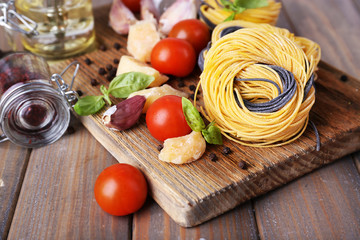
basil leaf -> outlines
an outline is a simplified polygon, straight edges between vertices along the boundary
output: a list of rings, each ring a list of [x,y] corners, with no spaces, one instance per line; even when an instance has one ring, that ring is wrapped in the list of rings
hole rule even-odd
[[[112,103],[109,96],[109,92],[104,85],[101,85],[100,90],[103,95],[104,95],[104,99],[108,102],[109,105],[112,105]]]
[[[224,21],[230,21],[235,19],[236,14],[237,14],[241,13],[247,9],[251,9],[263,7],[268,6],[268,1],[266,0],[236,0],[232,2],[233,1],[227,0],[221,0],[221,4],[224,6],[224,10],[233,12],[232,13],[232,14],[227,17]]]
[[[235,17],[236,13],[234,12],[232,12],[230,16],[229,14],[229,18],[228,16],[224,21],[224,22],[229,21],[231,21],[235,19]]]
[[[195,106],[191,103],[191,101],[184,97],[182,97],[182,107],[185,118],[188,124],[193,131],[199,132],[205,129],[205,124],[198,111]]]
[[[208,125],[206,129],[202,130],[202,133],[205,139],[208,143],[213,144],[221,145],[223,144],[222,139],[222,137],[220,129],[216,126],[214,124],[215,122],[213,121]]]
[[[86,96],[84,97],[79,99],[75,105],[74,108],[75,111],[78,115],[83,116],[89,115],[93,114],[97,112],[102,108],[104,107],[105,103],[104,99],[103,101],[103,96]]]
[[[257,8],[268,6],[268,1],[266,0],[235,0],[234,5],[235,3],[235,7],[236,6],[248,9],[252,9]]]
[[[230,9],[232,5],[235,5],[233,3],[228,0],[221,0],[221,3],[225,8]]]
[[[130,72],[128,73],[120,74],[113,79],[109,85],[108,94],[110,94],[117,98],[127,98],[131,93],[144,89],[149,86],[149,85],[155,78],[152,76],[143,73],[137,72]]]

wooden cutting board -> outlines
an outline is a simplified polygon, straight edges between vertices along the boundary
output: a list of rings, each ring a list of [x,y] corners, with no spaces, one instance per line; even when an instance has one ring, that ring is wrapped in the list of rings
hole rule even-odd
[[[266,148],[255,148],[239,145],[224,138],[224,146],[207,146],[207,151],[200,160],[186,165],[174,165],[159,161],[157,147],[160,143],[152,137],[146,127],[143,115],[138,125],[128,130],[120,132],[113,132],[102,125],[101,118],[103,111],[93,116],[80,117],[81,121],[89,131],[118,161],[133,164],[142,170],[148,181],[151,195],[155,200],[176,222],[182,226],[188,227],[197,225],[235,207],[245,201],[265,193],[334,160],[360,149],[360,83],[321,61],[317,74],[318,78],[316,85],[316,103],[311,112],[311,119],[317,127],[320,134],[321,150],[316,152],[316,143],[314,131],[308,127],[303,136],[291,144],[282,147]],[[52,72],[60,72],[70,63],[74,60],[78,60],[82,65],[74,86],[74,90],[80,90],[86,95],[101,95],[99,88],[101,84],[108,86],[106,75],[102,76],[98,74],[99,67],[104,67],[108,64],[118,67],[112,61],[119,58],[124,54],[128,55],[126,48],[126,38],[115,33],[108,25],[108,18],[109,6],[95,10],[97,38],[97,46],[106,45],[107,51],[94,49],[87,54],[72,59],[51,63]],[[200,72],[197,68],[192,75],[181,80],[185,83],[185,87],[178,87],[179,78],[172,78],[168,83],[178,89],[191,93],[188,86],[197,84]],[[229,147],[233,152],[228,155],[222,154],[223,147]],[[215,162],[211,161],[209,157],[210,153],[215,153],[219,159]],[[97,86],[93,86],[89,83],[93,77],[101,83]],[[118,50],[113,47],[113,43],[118,43],[123,47]],[[84,64],[87,57],[94,62],[90,65]],[[245,161],[245,168],[239,168],[239,161]],[[352,82],[352,86],[342,83],[345,80]]]

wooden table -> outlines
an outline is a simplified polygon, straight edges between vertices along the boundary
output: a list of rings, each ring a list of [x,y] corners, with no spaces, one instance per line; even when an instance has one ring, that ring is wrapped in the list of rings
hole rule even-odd
[[[54,144],[38,149],[24,149],[8,142],[0,145],[0,239],[164,239],[313,239],[358,239],[360,235],[360,152],[349,155],[267,194],[251,200],[216,218],[193,228],[183,228],[176,224],[150,197],[143,208],[135,214],[124,217],[114,217],[107,214],[98,207],[93,195],[93,188],[96,177],[104,168],[117,162],[75,118],[72,123],[76,130],[74,134],[67,134]],[[286,27],[296,34],[310,38],[321,45],[324,60],[351,76],[360,79],[360,53],[358,41],[360,37],[360,0],[336,0],[332,1],[320,0],[283,0],[283,9],[277,26]],[[358,82],[346,81],[348,85],[358,86]]]

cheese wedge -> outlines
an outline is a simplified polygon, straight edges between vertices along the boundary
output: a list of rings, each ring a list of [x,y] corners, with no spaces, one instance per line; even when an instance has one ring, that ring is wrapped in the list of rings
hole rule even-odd
[[[180,164],[189,163],[198,159],[203,155],[206,149],[206,142],[201,133],[202,132],[198,132],[193,131],[189,134],[181,137],[173,138],[169,138],[164,141],[163,148],[160,152],[159,156],[159,160],[176,164]]]
[[[147,110],[152,103],[159,98],[166,95],[175,95],[181,97],[189,97],[190,93],[183,92],[171,87],[170,85],[166,84],[165,84],[160,87],[154,87],[147,89],[141,90],[130,94],[128,98],[130,98],[137,95],[141,95],[145,97],[146,101],[144,106],[142,112],[146,114]]]
[[[154,77],[155,78],[153,82],[148,86],[150,87],[154,87],[159,86],[168,81],[169,77],[166,77],[168,76],[162,74],[158,71],[147,64],[136,59],[130,56],[123,55],[121,58],[118,66],[116,75],[119,75],[123,73],[132,72],[140,72]]]
[[[156,43],[160,40],[160,36],[153,21],[147,20],[142,20],[144,21],[139,21],[135,24],[130,26],[129,31],[127,45],[127,49],[129,53],[137,59],[144,62],[150,62],[151,58],[151,52]]]

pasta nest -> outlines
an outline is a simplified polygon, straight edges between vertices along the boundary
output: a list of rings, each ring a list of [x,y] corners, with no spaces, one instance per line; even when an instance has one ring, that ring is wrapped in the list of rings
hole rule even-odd
[[[236,142],[250,146],[261,147],[280,146],[291,142],[300,137],[307,127],[309,120],[309,113],[315,101],[315,91],[313,83],[315,78],[315,72],[321,56],[321,51],[319,45],[308,39],[295,36],[287,30],[266,24],[256,24],[238,20],[221,23],[213,30],[211,47],[202,51],[203,69],[197,89],[202,88],[204,106],[200,108],[204,116],[210,121],[215,121],[224,136]]]

